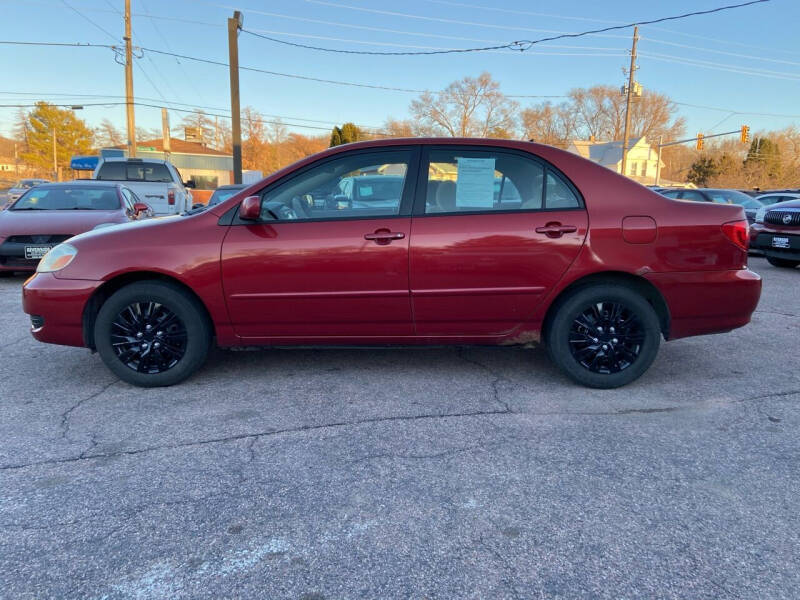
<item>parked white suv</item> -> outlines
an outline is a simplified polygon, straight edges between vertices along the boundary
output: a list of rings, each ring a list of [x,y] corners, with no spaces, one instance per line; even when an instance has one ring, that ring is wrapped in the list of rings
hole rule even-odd
[[[186,186],[192,184],[183,182],[178,170],[169,161],[154,159],[124,158],[101,158],[93,175],[93,179],[108,181],[121,181],[146,203],[152,207],[155,215],[168,215],[184,213],[192,208],[192,195]]]

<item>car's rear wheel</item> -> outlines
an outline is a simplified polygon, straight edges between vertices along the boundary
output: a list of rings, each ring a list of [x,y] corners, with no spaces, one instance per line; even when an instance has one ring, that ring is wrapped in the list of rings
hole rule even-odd
[[[800,261],[780,258],[772,257],[768,256],[767,261],[772,265],[776,267],[785,268],[795,268],[800,265]]]
[[[97,350],[107,367],[121,379],[134,385],[145,387],[169,386],[186,379],[205,362],[211,343],[211,327],[202,307],[196,299],[174,284],[156,281],[144,281],[128,285],[115,292],[102,306],[95,321],[94,338]]]
[[[546,328],[545,338],[549,355],[555,364],[574,380],[586,386],[596,388],[615,388],[628,384],[642,375],[652,363],[657,353],[661,336],[658,316],[647,300],[634,290],[620,285],[600,284],[578,288],[559,301]]]

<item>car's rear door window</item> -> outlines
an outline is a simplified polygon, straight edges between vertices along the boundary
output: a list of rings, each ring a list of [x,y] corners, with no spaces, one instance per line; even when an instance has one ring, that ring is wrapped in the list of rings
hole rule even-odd
[[[519,153],[490,148],[484,149],[467,149],[456,147],[430,150],[428,154],[425,199],[424,207],[420,212],[424,214],[453,214],[574,208],[581,207],[579,197],[557,172],[545,163],[532,157],[527,157]]]

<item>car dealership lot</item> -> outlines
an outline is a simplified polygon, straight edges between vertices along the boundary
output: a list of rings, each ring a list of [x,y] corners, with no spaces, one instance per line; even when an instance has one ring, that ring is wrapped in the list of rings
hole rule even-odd
[[[776,269],[755,257],[750,266],[764,277],[764,291],[751,325],[731,333],[664,343],[653,367],[639,380],[621,390],[589,390],[568,382],[537,348],[215,351],[207,367],[179,387],[146,390],[119,383],[88,350],[38,344],[30,336],[20,306],[21,277],[0,280],[0,411],[0,589],[6,598],[272,597],[276,598],[453,597],[794,597],[800,584],[800,468],[800,447],[799,270]]]

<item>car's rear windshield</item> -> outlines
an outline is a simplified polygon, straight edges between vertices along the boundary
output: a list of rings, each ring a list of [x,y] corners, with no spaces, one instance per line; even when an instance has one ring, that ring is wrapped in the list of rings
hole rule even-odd
[[[746,208],[757,208],[763,205],[763,203],[744,193],[734,190],[707,190],[707,194],[712,198],[713,202],[718,203],[729,203],[742,205]]]
[[[83,186],[76,185],[60,187],[34,187],[27,192],[11,207],[11,211],[32,210],[115,210],[120,208],[120,201],[115,187],[95,186]]]
[[[404,179],[403,177],[382,176],[365,178],[355,177],[353,180],[357,190],[356,196],[359,200],[366,201],[378,201],[395,200],[401,197],[403,187]]]
[[[96,179],[101,180],[116,181],[167,182],[171,182],[172,178],[166,165],[162,163],[158,163],[138,162],[134,163],[118,161],[104,162],[99,169]]]

